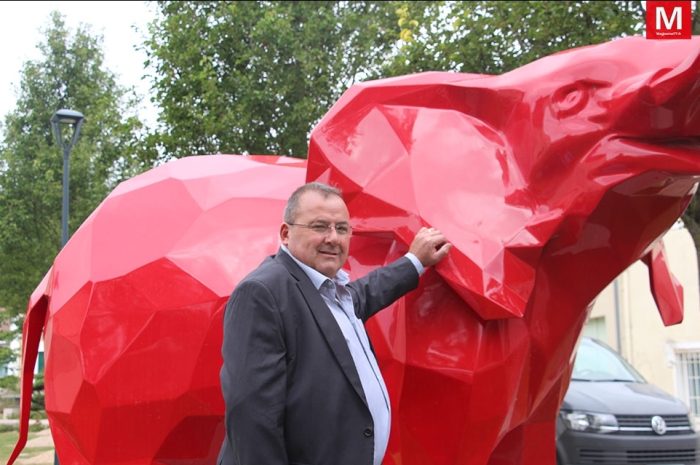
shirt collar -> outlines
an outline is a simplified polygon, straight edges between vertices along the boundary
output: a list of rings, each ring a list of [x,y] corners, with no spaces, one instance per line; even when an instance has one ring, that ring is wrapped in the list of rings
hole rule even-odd
[[[316,289],[319,290],[325,281],[332,281],[337,285],[345,286],[349,281],[349,274],[341,268],[333,279],[329,278],[318,271],[300,261],[283,245],[280,245],[281,249],[293,259],[307,275]]]

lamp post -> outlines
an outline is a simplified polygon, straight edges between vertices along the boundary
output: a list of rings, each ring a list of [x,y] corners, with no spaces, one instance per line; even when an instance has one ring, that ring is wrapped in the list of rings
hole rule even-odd
[[[62,207],[62,222],[61,249],[67,243],[68,239],[69,190],[69,157],[72,149],[78,139],[84,118],[83,114],[77,111],[66,109],[59,109],[51,118],[51,126],[56,139],[57,145],[63,149],[63,184]],[[73,126],[73,133],[69,141],[63,139],[61,128],[62,125]],[[60,465],[57,454],[54,452],[54,465]]]
[[[66,109],[60,109],[54,113],[51,119],[51,124],[57,143],[63,150],[63,185],[62,208],[62,224],[61,247],[65,245],[68,239],[69,188],[69,155],[79,136],[81,128],[84,118],[83,114],[77,111]],[[62,125],[73,126],[73,134],[69,141],[64,140],[62,136],[61,129]]]

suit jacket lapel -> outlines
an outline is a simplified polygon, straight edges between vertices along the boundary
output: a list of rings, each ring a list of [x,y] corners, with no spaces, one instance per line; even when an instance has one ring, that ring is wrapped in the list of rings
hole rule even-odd
[[[280,250],[274,258],[285,266],[292,276],[296,278],[298,288],[306,301],[319,328],[346,377],[362,400],[367,406],[367,403],[358,373],[343,334],[325,302],[306,274],[285,251]]]

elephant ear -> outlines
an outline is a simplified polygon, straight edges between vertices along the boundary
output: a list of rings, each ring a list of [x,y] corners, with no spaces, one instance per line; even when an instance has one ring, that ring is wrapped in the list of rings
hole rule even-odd
[[[20,416],[19,423],[19,435],[13,451],[8,460],[7,465],[12,465],[26,445],[29,429],[29,421],[33,388],[34,372],[40,341],[45,325],[49,299],[49,283],[51,279],[53,267],[50,269],[32,294],[28,305],[23,327],[21,354]]]
[[[337,185],[343,189],[357,235],[390,236],[407,247],[420,226],[437,227],[453,245],[450,256],[435,268],[446,282],[483,319],[523,317],[531,293],[542,249],[562,220],[560,211],[547,209],[533,198],[511,148],[498,130],[489,123],[475,116],[471,110],[483,105],[504,104],[503,96],[490,89],[472,87],[456,90],[442,73],[371,82],[351,89],[314,130],[311,140],[307,181],[315,180]]]

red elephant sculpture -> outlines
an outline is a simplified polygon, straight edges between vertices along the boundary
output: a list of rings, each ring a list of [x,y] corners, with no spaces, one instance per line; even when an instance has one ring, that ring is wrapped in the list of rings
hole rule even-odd
[[[402,255],[420,226],[437,226],[454,245],[447,259],[426,273],[419,288],[370,320],[368,327],[392,399],[393,425],[385,465],[539,465],[555,463],[555,419],[568,383],[572,358],[587,314],[598,293],[630,264],[643,257],[651,268],[652,285],[665,325],[682,321],[682,292],[666,268],[658,240],[681,215],[694,194],[700,173],[700,39],[656,41],[633,37],[555,54],[500,76],[448,73],[426,73],[357,84],[347,91],[312,132],[307,163],[286,158],[223,156],[190,157],[163,165],[119,185],[74,234],[30,300],[24,328],[23,357],[22,432],[12,462],[25,442],[32,371],[42,329],[46,351],[45,400],[56,448],[61,464],[214,464],[223,435],[223,405],[219,385],[222,310],[236,282],[278,247],[277,232],[287,194],[305,181],[318,180],[342,187],[355,231],[347,267],[352,275],[361,275]]]

